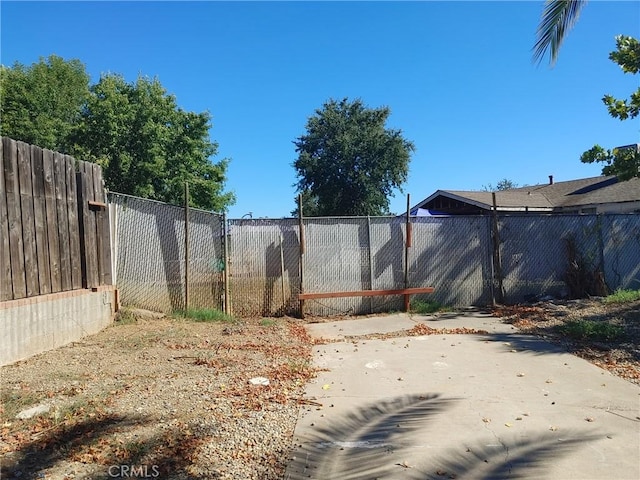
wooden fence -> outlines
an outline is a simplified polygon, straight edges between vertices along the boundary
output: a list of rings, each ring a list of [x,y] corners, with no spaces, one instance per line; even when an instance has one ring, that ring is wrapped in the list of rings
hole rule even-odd
[[[94,288],[112,283],[111,260],[108,214],[101,167],[96,164],[76,160],[72,157],[2,136],[0,156],[2,160],[0,167],[0,301],[10,300],[85,288]]]

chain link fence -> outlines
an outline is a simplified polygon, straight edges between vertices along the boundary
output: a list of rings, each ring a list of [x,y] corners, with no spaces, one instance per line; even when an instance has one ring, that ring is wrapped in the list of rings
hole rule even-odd
[[[185,254],[186,236],[184,208],[150,200],[110,192],[109,200],[113,214],[112,223],[116,229],[114,252],[116,259],[116,280],[122,304],[167,313],[185,308]],[[189,208],[189,308],[222,308],[224,286],[223,217],[206,211]]]
[[[485,216],[457,216],[455,217],[418,217],[412,219],[413,245],[409,249],[409,286],[414,287],[431,286],[435,287],[434,293],[427,296],[416,295],[415,299],[434,300],[443,305],[460,306],[491,304],[493,270],[491,251],[491,229],[490,218]]]
[[[640,215],[608,215],[602,217],[602,249],[605,260],[604,267],[604,273],[607,284],[611,289],[621,288],[634,289],[640,289]]]
[[[504,292],[506,303],[516,303],[534,299],[546,295],[562,298],[571,296],[572,276],[578,268],[585,274],[602,275],[603,290],[613,291],[619,288],[640,288],[640,215],[630,214],[608,214],[604,215],[583,215],[505,216],[499,218],[499,233]]]
[[[407,229],[405,217],[361,217],[305,218],[303,222],[303,253],[298,219],[230,219],[225,230],[224,217],[196,209],[189,209],[189,305],[193,308],[225,308],[225,293],[232,313],[241,317],[299,315],[302,306],[306,315],[324,316],[398,311],[404,308],[402,295],[298,300],[298,294],[393,289],[408,287],[436,287],[433,294],[413,295],[411,300],[428,300],[451,306],[487,305],[502,292],[505,303],[517,303],[549,295],[562,298],[571,295],[568,275],[577,258],[585,270],[601,274],[603,283],[611,291],[620,288],[640,288],[640,214],[588,215],[526,215],[423,217],[411,217],[411,245],[406,247]],[[109,197],[115,234],[114,251],[116,278],[122,304],[164,312],[183,309],[185,304],[185,216],[183,207],[112,193]],[[499,261],[495,254],[494,233],[499,241]]]
[[[229,292],[233,314],[244,317],[255,316],[294,315],[299,311],[298,295],[300,282],[299,229],[297,220],[293,219],[270,220],[266,219],[228,220]]]

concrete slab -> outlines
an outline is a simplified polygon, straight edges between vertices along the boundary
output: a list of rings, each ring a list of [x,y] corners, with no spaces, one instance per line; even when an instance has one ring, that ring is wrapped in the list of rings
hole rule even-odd
[[[387,316],[375,316],[371,317],[322,323],[315,323],[307,325],[307,329],[312,336],[329,340],[337,340],[355,336],[366,335],[376,333],[387,333],[410,329],[419,323],[424,323],[433,328],[443,328],[450,329],[463,327],[486,331],[490,333],[509,333],[517,331],[513,326],[498,321],[489,314],[473,308],[468,311],[461,313],[442,313],[435,316],[427,315],[411,315],[403,313]]]
[[[314,364],[325,369],[307,389],[307,397],[323,405],[303,408],[294,435],[294,454],[284,479],[488,479],[514,478],[529,479],[640,479],[640,388],[535,337],[519,335],[496,319],[475,313],[464,317],[424,320],[431,328],[481,328],[492,333],[485,335],[436,335],[375,340],[344,341],[344,335],[366,335],[381,324],[385,328],[413,326],[418,320],[402,315],[350,321],[309,325],[311,334],[329,338],[332,331],[337,341],[315,347]]]

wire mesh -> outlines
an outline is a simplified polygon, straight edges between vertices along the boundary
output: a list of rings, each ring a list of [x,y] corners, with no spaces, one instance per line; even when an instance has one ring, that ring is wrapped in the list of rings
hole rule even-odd
[[[640,214],[582,215],[505,215],[497,218],[501,269],[496,268],[493,257],[492,218],[488,216],[411,217],[412,242],[407,254],[408,272],[405,265],[406,218],[402,217],[345,217],[304,219],[305,254],[300,256],[300,233],[297,219],[229,219],[226,240],[222,216],[190,208],[189,237],[190,305],[195,308],[224,308],[224,267],[228,268],[230,303],[234,314],[241,317],[260,316],[298,315],[301,305],[297,295],[302,291],[309,293],[394,289],[435,286],[434,294],[412,296],[413,300],[433,300],[452,307],[489,304],[492,300],[497,276],[501,273],[506,303],[516,303],[547,295],[562,297],[569,295],[566,278],[569,263],[567,245],[570,239],[587,268],[601,271],[609,289],[640,288]],[[185,295],[184,230],[184,208],[118,194],[109,194],[117,216],[117,278],[123,304],[166,312],[184,308]],[[317,299],[304,301],[304,314],[326,316],[395,311],[403,308],[403,297],[398,295]],[[227,262],[224,257],[224,241],[228,241]]]
[[[117,260],[117,283],[122,304],[167,313],[183,309],[185,305],[185,221],[184,208],[150,200],[110,192],[109,201],[116,206],[117,234],[116,244]],[[200,210],[189,209],[189,308],[222,308],[224,256],[223,251],[223,225],[221,216]]]
[[[640,289],[640,215],[619,214],[602,216],[602,220],[604,269],[605,277],[607,285],[612,291],[618,289]]]
[[[601,270],[606,261],[602,246],[602,227],[601,216],[591,215],[551,215],[537,216],[528,215],[524,216],[506,216],[499,219],[500,242],[505,302],[516,303],[547,295],[563,298],[572,295],[566,281],[569,265],[569,242],[573,243],[586,268],[591,271]]]
[[[363,290],[371,288],[370,247],[367,218],[358,218],[341,217],[337,218],[310,218],[304,220],[305,245],[304,264],[304,292],[313,293]],[[305,312],[314,315],[359,314],[369,312],[369,300],[359,297],[344,297],[305,301]]]
[[[409,250],[409,286],[414,287],[434,286],[434,294],[414,296],[416,300],[433,300],[443,305],[453,306],[485,305],[491,302],[492,267],[491,252],[490,218],[485,216],[457,216],[455,217],[417,217],[412,220],[413,245]]]
[[[270,220],[266,219],[229,220],[228,236],[229,244],[229,288],[234,315],[249,317],[256,316],[291,315],[297,314],[299,307],[298,295],[300,287],[299,236],[298,220],[292,219]]]

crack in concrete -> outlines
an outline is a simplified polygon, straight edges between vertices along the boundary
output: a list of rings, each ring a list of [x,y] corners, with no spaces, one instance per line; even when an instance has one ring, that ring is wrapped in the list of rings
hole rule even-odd
[[[500,444],[503,448],[505,452],[504,460],[504,464],[508,466],[508,476],[512,475],[511,474],[513,465],[511,463],[509,459],[510,453],[509,448],[501,439],[495,432],[493,429],[489,428],[489,422],[483,421],[484,425],[487,430],[491,432],[494,437]]]

